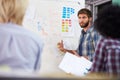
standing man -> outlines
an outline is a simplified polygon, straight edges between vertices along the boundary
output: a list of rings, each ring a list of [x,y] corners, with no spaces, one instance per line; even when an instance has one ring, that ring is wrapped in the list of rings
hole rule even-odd
[[[85,8],[84,8],[80,10],[79,10],[77,15],[79,20],[79,24],[81,28],[83,28],[81,32],[80,38],[79,45],[77,49],[78,50],[68,50],[63,47],[64,45],[63,46],[63,41],[60,42],[56,45],[58,45],[58,49],[63,52],[66,53],[64,52],[69,52],[78,56],[83,56],[88,59],[92,61],[92,57],[94,53],[96,44],[99,37],[97,32],[96,34],[96,30],[95,32],[92,26],[92,15],[91,11]]]

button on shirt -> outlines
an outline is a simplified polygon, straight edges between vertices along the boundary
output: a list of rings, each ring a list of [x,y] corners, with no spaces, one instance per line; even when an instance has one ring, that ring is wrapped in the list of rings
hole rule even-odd
[[[80,56],[88,56],[89,60],[92,61],[94,52],[95,51],[95,47],[99,38],[99,36],[97,32],[95,31],[94,30],[92,26],[90,29],[85,32],[84,31],[83,29],[81,32],[81,34],[79,44],[77,51]]]
[[[101,38],[98,42],[98,45],[96,47],[95,53],[93,61],[93,64],[91,70],[93,72],[105,72],[111,74],[116,74],[120,75],[120,40],[116,39],[105,38]]]

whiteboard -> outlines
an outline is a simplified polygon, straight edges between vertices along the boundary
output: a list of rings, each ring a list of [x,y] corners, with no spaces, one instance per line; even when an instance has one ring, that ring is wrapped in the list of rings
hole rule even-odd
[[[83,0],[30,0],[30,4],[27,10],[24,20],[23,24],[25,27],[26,28],[36,33],[43,38],[45,44],[42,56],[42,67],[41,67],[43,72],[50,72],[59,71],[58,66],[63,56],[63,55],[57,48],[57,44],[60,40],[64,40],[65,47],[69,49],[76,49],[78,45],[78,42],[80,34],[81,29],[78,23],[77,13],[81,8],[85,7],[85,1]],[[51,66],[51,70],[50,68]]]

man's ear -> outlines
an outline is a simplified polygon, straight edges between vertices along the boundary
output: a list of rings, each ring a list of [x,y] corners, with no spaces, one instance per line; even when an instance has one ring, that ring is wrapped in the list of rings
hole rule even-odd
[[[92,17],[89,18],[90,22],[92,22]]]

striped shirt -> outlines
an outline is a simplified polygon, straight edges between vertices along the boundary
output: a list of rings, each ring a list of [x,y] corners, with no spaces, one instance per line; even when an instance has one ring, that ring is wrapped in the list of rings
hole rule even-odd
[[[88,56],[89,60],[92,61],[94,52],[95,51],[95,47],[99,38],[99,36],[97,32],[91,27],[90,29],[85,32],[82,30],[81,33],[79,44],[77,51],[77,53],[81,56]]]
[[[105,72],[111,74],[116,73],[114,74],[119,74],[120,76],[120,40],[108,38],[101,38],[99,41],[95,51],[94,59],[93,60],[93,64],[91,70],[93,72]]]

